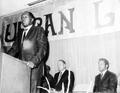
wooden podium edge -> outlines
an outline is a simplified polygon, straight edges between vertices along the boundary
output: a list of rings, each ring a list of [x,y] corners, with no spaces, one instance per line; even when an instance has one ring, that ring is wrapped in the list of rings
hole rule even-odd
[[[16,61],[17,62],[18,62],[22,63],[26,65],[28,63],[25,61],[23,61],[12,56],[2,52],[1,51],[0,56],[2,60],[2,55],[8,56],[7,57],[12,59]]]

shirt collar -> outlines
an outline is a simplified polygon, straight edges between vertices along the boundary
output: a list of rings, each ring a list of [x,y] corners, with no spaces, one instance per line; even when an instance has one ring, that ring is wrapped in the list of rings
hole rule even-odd
[[[102,72],[100,73],[104,76],[107,71],[107,69]]]
[[[27,29],[26,31],[26,35],[30,29],[32,26],[33,25],[30,25],[26,27],[23,29]]]
[[[62,74],[64,73],[66,69],[63,70],[59,72],[63,73]]]

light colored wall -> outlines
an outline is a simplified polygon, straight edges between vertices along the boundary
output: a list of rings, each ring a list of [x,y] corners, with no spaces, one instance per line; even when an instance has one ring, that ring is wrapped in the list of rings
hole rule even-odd
[[[120,56],[120,32],[117,32],[113,33],[101,35],[91,36],[82,37],[71,39],[61,40],[55,41],[51,41],[50,44],[50,55],[49,59],[47,63],[52,67],[52,69],[51,73],[54,75],[55,72],[57,72],[57,60],[59,59],[63,59],[67,62],[68,66],[69,69],[69,66],[71,70],[74,71],[75,75],[75,83],[76,87],[78,85],[82,87],[79,87],[79,90],[87,90],[90,87],[91,81],[93,84],[95,76],[98,74],[98,59],[102,57],[108,59],[110,63],[110,70],[117,74],[117,76],[119,72],[120,74],[120,62],[119,64],[120,59],[119,54]],[[87,86],[83,89],[82,85],[86,85]]]

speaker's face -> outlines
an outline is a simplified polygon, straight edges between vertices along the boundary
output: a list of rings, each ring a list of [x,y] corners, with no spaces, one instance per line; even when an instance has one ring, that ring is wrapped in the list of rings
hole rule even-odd
[[[33,19],[30,17],[28,13],[24,13],[26,14],[22,15],[21,19],[22,17],[21,21],[22,19],[22,22],[23,26],[26,27],[32,24]]]

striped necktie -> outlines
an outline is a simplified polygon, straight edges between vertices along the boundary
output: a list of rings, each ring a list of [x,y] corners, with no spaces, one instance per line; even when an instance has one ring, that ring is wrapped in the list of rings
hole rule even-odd
[[[103,73],[101,73],[100,76],[101,80],[103,77]]]
[[[62,76],[62,72],[59,73],[57,84],[59,82]]]
[[[22,44],[25,38],[27,29],[24,29],[22,36],[21,42]]]

